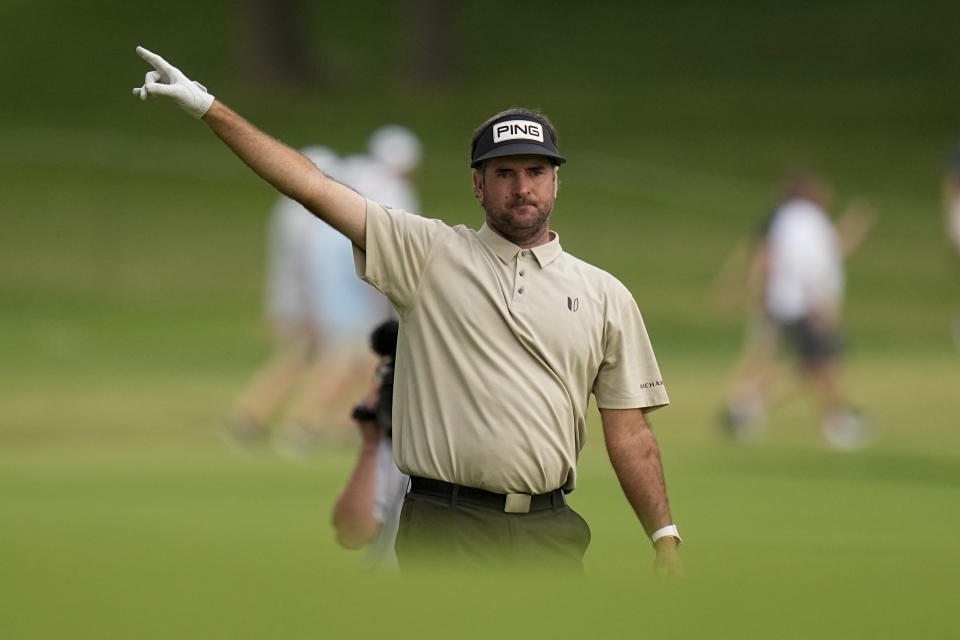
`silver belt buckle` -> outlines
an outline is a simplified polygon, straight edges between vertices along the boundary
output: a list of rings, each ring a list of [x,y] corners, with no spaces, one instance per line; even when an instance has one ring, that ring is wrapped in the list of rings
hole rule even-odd
[[[530,510],[531,498],[531,494],[518,494],[513,493],[509,494],[506,494],[505,501],[504,512],[509,513],[528,513]]]

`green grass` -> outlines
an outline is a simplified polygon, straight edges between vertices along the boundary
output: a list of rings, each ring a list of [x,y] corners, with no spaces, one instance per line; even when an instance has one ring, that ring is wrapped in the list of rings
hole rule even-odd
[[[388,37],[403,10],[373,11],[371,2],[307,8],[312,30],[343,74],[333,87],[263,90],[236,80],[233,9],[218,3],[173,2],[153,8],[106,1],[90,4],[10,2],[0,9],[1,22],[18,26],[0,42],[0,85],[9,88],[0,107],[0,559],[0,636],[10,638],[101,637],[464,637],[902,638],[956,636],[951,609],[960,556],[955,540],[960,520],[960,360],[948,333],[960,307],[956,268],[942,239],[937,186],[956,134],[959,93],[955,2],[817,3],[771,10],[761,3],[679,3],[667,8],[577,3],[468,5],[461,13],[458,81],[429,91],[409,84],[398,70],[402,44]],[[237,454],[218,437],[224,413],[270,348],[260,321],[266,215],[275,197],[203,129],[170,105],[136,102],[127,93],[146,71],[131,51],[138,42],[157,48],[254,121],[295,146],[324,141],[343,153],[359,151],[366,134],[386,120],[407,123],[422,133],[427,151],[420,184],[426,211],[451,223],[479,224],[480,212],[470,195],[464,149],[471,128],[493,111],[518,102],[542,107],[556,120],[567,157],[554,223],[567,250],[616,274],[636,293],[667,382],[673,406],[654,414],[676,520],[685,536],[686,580],[664,584],[651,575],[652,554],[606,460],[595,412],[572,502],[594,529],[585,579],[473,575],[398,580],[360,572],[361,557],[335,546],[328,514],[353,459],[351,447],[334,447],[309,462]],[[876,207],[879,225],[849,265],[847,382],[881,437],[873,447],[854,456],[832,452],[822,443],[811,398],[800,395],[772,414],[767,431],[738,447],[719,438],[714,422],[741,339],[741,318],[715,309],[709,296],[720,263],[766,212],[783,171],[797,163],[820,168],[832,179],[841,203],[862,195]],[[492,31],[487,20],[506,11],[515,19]],[[348,22],[356,13],[369,17],[363,30]]]
[[[725,212],[750,211],[766,190],[759,180],[739,195],[719,173],[703,177],[695,170],[595,161],[566,180],[556,222],[567,246],[620,275],[636,292],[654,340],[674,405],[653,417],[663,450],[674,513],[686,537],[687,580],[665,586],[651,577],[651,553],[605,459],[595,415],[573,502],[595,531],[585,583],[544,576],[500,584],[494,576],[446,576],[427,582],[378,579],[359,573],[359,556],[336,548],[327,519],[352,458],[350,449],[334,449],[308,464],[238,456],[217,437],[226,407],[268,350],[259,322],[263,227],[272,194],[204,142],[213,169],[16,165],[1,197],[6,211],[18,212],[0,258],[4,304],[0,311],[0,348],[6,356],[0,372],[0,587],[7,612],[0,626],[8,637],[307,637],[331,632],[375,636],[397,628],[400,636],[462,635],[466,637],[588,634],[617,637],[638,632],[677,637],[816,637],[950,636],[949,597],[960,560],[953,538],[960,521],[960,436],[956,430],[957,355],[949,345],[948,327],[954,309],[948,263],[924,245],[938,243],[937,232],[888,217],[851,268],[850,318],[856,339],[847,370],[851,389],[881,434],[880,442],[862,454],[842,455],[824,448],[809,399],[799,397],[774,414],[769,430],[758,441],[736,448],[718,438],[713,422],[740,339],[738,318],[717,315],[706,299],[714,270],[748,225],[717,219],[708,204],[717,200]],[[431,203],[455,221],[477,216],[459,193]],[[903,191],[891,207],[932,209],[931,194]],[[623,181],[633,165],[641,184]],[[622,210],[637,199],[642,215]]]

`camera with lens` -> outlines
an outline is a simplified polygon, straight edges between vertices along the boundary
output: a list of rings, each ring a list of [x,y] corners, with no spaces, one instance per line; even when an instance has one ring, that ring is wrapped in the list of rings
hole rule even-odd
[[[390,319],[382,323],[373,330],[370,336],[370,345],[373,352],[379,356],[380,360],[376,375],[380,385],[377,403],[375,407],[369,407],[363,403],[359,404],[353,409],[352,418],[357,421],[372,421],[388,436],[392,436],[392,408],[398,329],[398,321]]]

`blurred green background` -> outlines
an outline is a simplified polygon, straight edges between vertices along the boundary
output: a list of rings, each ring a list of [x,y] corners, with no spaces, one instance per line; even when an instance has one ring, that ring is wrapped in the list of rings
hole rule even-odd
[[[956,637],[952,610],[960,564],[956,532],[960,522],[960,358],[949,333],[960,306],[957,263],[949,254],[941,223],[939,183],[957,138],[960,109],[960,6],[955,1],[763,3],[395,2],[272,3],[292,12],[301,41],[299,78],[270,69],[263,2],[78,3],[8,0],[0,4],[0,596],[0,635],[7,638],[108,637],[319,637],[342,632],[364,637],[785,637]],[[342,153],[360,152],[374,127],[392,121],[416,129],[426,146],[419,184],[426,215],[476,227],[482,215],[471,196],[466,148],[474,125],[512,104],[539,107],[553,117],[567,158],[554,224],[567,250],[614,273],[632,289],[644,314],[673,403],[654,417],[675,517],[685,536],[686,580],[664,584],[651,573],[652,554],[606,460],[595,410],[573,503],[594,529],[586,579],[455,576],[399,580],[360,573],[360,555],[337,549],[327,515],[354,459],[349,445],[297,464],[274,455],[241,457],[218,437],[229,404],[270,350],[261,310],[266,220],[275,195],[198,124],[169,104],[132,98],[148,67],[133,52],[138,43],[159,52],[255,123],[295,147],[322,142]],[[848,267],[848,385],[881,438],[870,449],[853,455],[830,451],[821,439],[812,400],[802,395],[772,415],[764,435],[739,447],[721,439],[715,423],[743,332],[740,315],[718,313],[709,296],[722,261],[768,211],[784,171],[800,165],[818,169],[832,181],[841,202],[862,196],[875,206],[880,223]]]

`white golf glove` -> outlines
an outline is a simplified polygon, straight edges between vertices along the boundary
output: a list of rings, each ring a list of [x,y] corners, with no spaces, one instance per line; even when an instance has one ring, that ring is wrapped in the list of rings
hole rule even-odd
[[[156,54],[138,45],[136,49],[139,56],[152,65],[156,69],[146,73],[143,87],[133,88],[133,94],[139,96],[141,100],[146,100],[149,95],[159,95],[168,96],[174,99],[180,107],[196,118],[200,118],[207,112],[214,100],[214,96],[208,93],[203,85],[188,78],[178,69]]]

